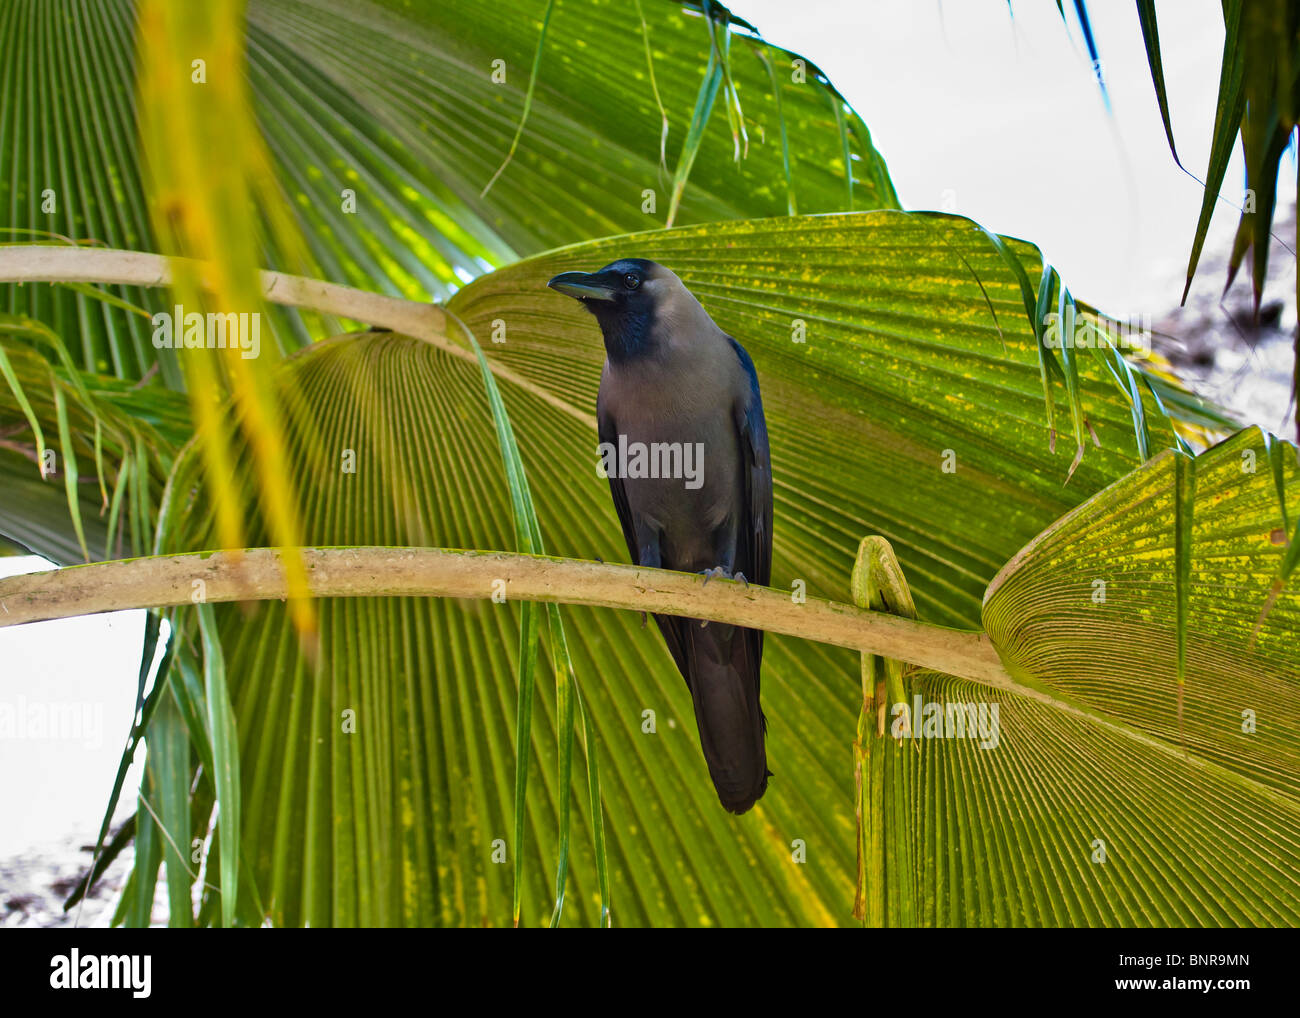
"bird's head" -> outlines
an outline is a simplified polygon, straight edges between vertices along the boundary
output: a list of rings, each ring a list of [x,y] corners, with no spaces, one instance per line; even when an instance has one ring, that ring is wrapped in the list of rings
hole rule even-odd
[[[690,296],[678,277],[664,266],[645,259],[630,258],[616,261],[593,273],[566,272],[552,278],[547,285],[558,292],[575,298],[595,316],[604,336],[607,353],[611,360],[622,361],[653,353],[656,348],[656,324],[679,298],[679,293]]]

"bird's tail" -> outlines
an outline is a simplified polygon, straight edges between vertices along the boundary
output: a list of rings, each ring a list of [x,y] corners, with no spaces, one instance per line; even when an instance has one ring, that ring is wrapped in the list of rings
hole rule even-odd
[[[675,619],[684,642],[685,677],[691,690],[703,753],[722,806],[732,813],[743,814],[766,792],[768,774],[765,750],[765,722],[760,705],[761,633],[715,622],[703,627],[695,620]]]

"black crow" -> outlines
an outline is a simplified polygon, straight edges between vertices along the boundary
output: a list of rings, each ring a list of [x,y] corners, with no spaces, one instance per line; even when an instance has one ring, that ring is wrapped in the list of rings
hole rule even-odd
[[[770,582],[772,523],[772,482],[768,438],[755,367],[744,348],[720,329],[672,270],[645,259],[620,259],[594,273],[567,272],[550,279],[548,286],[577,300],[597,317],[607,353],[597,403],[600,452],[623,533],[634,564],[698,573],[766,584]],[[654,616],[692,696],[704,756],[722,806],[737,814],[747,811],[766,790],[765,720],[759,703],[763,631],[664,615]]]

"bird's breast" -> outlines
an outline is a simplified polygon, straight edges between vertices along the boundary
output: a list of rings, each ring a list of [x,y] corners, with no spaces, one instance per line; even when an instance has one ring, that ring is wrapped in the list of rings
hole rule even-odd
[[[685,569],[712,567],[715,545],[713,533],[734,515],[741,486],[739,443],[735,430],[731,399],[725,396],[726,388],[701,384],[702,379],[680,379],[673,385],[634,384],[620,377],[602,379],[601,401],[612,409],[617,432],[601,451],[604,469],[618,472],[632,513],[650,519],[662,532],[666,549],[674,549],[667,567]]]

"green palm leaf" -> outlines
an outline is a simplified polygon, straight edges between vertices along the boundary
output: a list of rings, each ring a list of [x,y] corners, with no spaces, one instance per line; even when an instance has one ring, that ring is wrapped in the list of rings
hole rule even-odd
[[[669,121],[669,152],[684,142],[714,42],[705,18],[675,3],[624,4],[601,0],[557,4],[534,80],[531,75],[547,0],[511,0],[487,19],[472,0],[417,4],[346,0],[252,0],[247,9],[247,72],[258,119],[278,180],[305,241],[305,251],[284,250],[283,231],[268,230],[261,239],[264,264],[419,299],[448,296],[467,280],[515,258],[568,243],[663,225],[669,212],[674,178],[658,162],[664,115]],[[136,149],[134,3],[110,0],[88,12],[73,0],[9,5],[0,21],[0,81],[0,223],[136,250],[158,250]],[[748,154],[737,162],[726,113],[716,110],[677,156],[677,179],[684,185],[678,224],[784,214],[794,198],[803,212],[896,207],[898,200],[866,127],[813,64],[761,41],[738,21],[727,64],[751,139]],[[0,305],[41,319],[77,345],[86,370],[138,379],[158,360],[166,385],[184,385],[175,353],[153,350],[147,321],[117,321],[76,293],[5,287]],[[279,345],[294,348],[320,334],[320,324],[290,314],[275,318]],[[515,153],[486,196],[480,193],[507,157],[532,84],[533,101]],[[132,287],[118,292],[153,312],[168,307],[162,296]],[[72,106],[46,101],[52,93],[78,99]]]
[[[1292,584],[1268,595],[1282,568],[1288,539],[1286,520],[1297,518],[1300,489],[1294,446],[1278,458],[1281,484],[1275,484],[1266,437],[1250,428],[1195,459],[1195,498],[1181,510],[1190,523],[1185,555],[1175,539],[1178,456],[1167,452],[1059,520],[1016,556],[989,586],[983,622],[1014,672],[1027,674],[1057,695],[1146,732],[1201,759],[1295,798],[1300,797],[1300,746],[1293,735],[1300,720],[1300,692],[1296,679],[1300,594]],[[1179,674],[1178,594],[1180,566],[1188,574],[1184,675]]]
[[[888,521],[924,618],[953,624],[974,621],[983,585],[1021,542],[1069,507],[1074,490],[1122,475],[1138,462],[1130,405],[1099,362],[1078,365],[1087,418],[1107,442],[1088,452],[1066,489],[1071,452],[1051,450],[1043,423],[1037,340],[1024,317],[1020,283],[1001,252],[967,222],[869,213],[673,230],[580,246],[507,268],[462,291],[448,309],[484,336],[503,320],[505,341],[487,348],[510,372],[498,382],[519,440],[548,548],[559,554],[620,559],[619,534],[598,474],[590,413],[601,356],[595,327],[542,285],[558,267],[593,266],[621,251],[657,257],[680,270],[720,323],[745,340],[763,377],[779,488],[775,583],[804,579],[811,594],[846,591],[855,535]],[[319,658],[304,657],[277,604],[217,608],[246,768],[243,815],[255,882],[277,923],[508,923],[511,868],[493,861],[510,839],[516,615],[509,605],[359,599],[324,602]],[[823,923],[847,921],[852,888],[852,774],[843,764],[857,708],[851,656],[839,650],[774,639],[767,668],[775,783],[753,816],[734,821],[715,807],[694,740],[686,694],[659,641],[629,619],[573,608],[570,651],[585,688],[598,749],[611,761],[604,774],[614,918],[620,923]],[[481,465],[497,461],[473,360],[396,335],[368,333],[320,344],[289,361],[279,383],[309,544],[511,548],[510,497]],[[567,922],[597,922],[588,803],[541,768],[527,818],[523,922],[545,921],[552,860],[539,852],[566,796],[583,836],[574,840]],[[210,547],[214,533],[202,488],[163,521],[164,551]],[[557,751],[557,704],[541,682],[532,745],[545,760]],[[1035,463],[1043,478],[1002,485],[997,500],[975,496],[1008,462]],[[1146,409],[1155,432],[1172,442],[1170,424],[1152,400]],[[189,490],[194,456],[178,464],[173,491]],[[792,842],[817,847],[805,864],[791,861]],[[805,316],[804,343],[791,342],[791,318]],[[959,450],[956,474],[941,469],[946,448]],[[360,724],[344,734],[339,721],[351,709]],[[655,712],[655,734],[641,731],[646,709]],[[797,273],[775,270],[797,251]],[[895,411],[863,416],[864,403]]]
[[[1080,310],[1036,249],[956,218],[903,213],[864,125],[813,66],[759,39],[715,4],[513,1],[488,23],[473,4],[258,0],[247,9],[248,81],[276,180],[306,241],[299,250],[273,212],[241,249],[261,248],[265,262],[424,301],[434,294],[483,341],[495,385],[453,335],[358,333],[315,344],[254,378],[269,398],[239,403],[192,436],[178,365],[122,303],[152,311],[161,297],[136,289],[9,287],[0,478],[23,478],[0,510],[0,532],[68,562],[103,544],[162,552],[220,546],[219,513],[259,503],[257,413],[284,422],[280,530],[257,512],[244,523],[249,546],[273,544],[288,519],[311,546],[546,547],[560,556],[622,560],[620,533],[595,465],[594,400],[603,352],[591,319],[543,286],[553,273],[638,255],[669,264],[752,355],[763,383],[777,480],[774,585],[848,601],[854,555],[864,534],[883,535],[897,552],[920,620],[989,630],[1014,676],[997,687],[889,664],[890,687],[940,703],[997,701],[1002,726],[996,751],[970,739],[901,741],[857,727],[864,690],[853,653],[785,637],[770,640],[764,686],[775,780],[761,805],[741,819],[719,811],[698,750],[688,695],[656,634],[607,609],[572,608],[542,636],[555,683],[538,682],[532,727],[520,726],[521,607],[493,602],[365,597],[321,600],[317,640],[299,635],[283,602],[204,606],[171,611],[175,668],[154,685],[156,731],[137,825],[139,865],[119,914],[144,923],[161,859],[177,904],[195,879],[174,851],[221,813],[203,875],[200,924],[471,925],[562,922],[619,924],[830,925],[850,921],[859,844],[872,855],[874,917],[893,924],[1294,924],[1299,822],[1294,782],[1294,653],[1280,636],[1294,620],[1293,450],[1241,435],[1194,462],[1147,457],[1225,421],[1149,363],[1049,346],[1044,315]],[[0,18],[0,40],[38,73],[2,72],[0,200],[18,239],[41,230],[141,249],[155,247],[134,147],[132,5],[116,0],[79,19],[60,4],[12,4]],[[1082,638],[1077,567],[1123,578],[1134,599],[1107,603],[1094,637]],[[1275,714],[1248,745],[1222,726],[1229,695],[1266,701]],[[873,827],[859,843],[850,746],[868,735]],[[585,750],[602,758],[600,785],[568,782],[574,713],[583,709]],[[276,313],[277,347],[288,352],[320,332],[315,317]],[[79,471],[41,482],[26,453],[53,444]],[[516,811],[517,764],[532,755],[561,764],[536,768],[524,812]],[[1231,456],[1247,445],[1267,461],[1258,478],[1235,479]],[[201,443],[226,444],[232,469],[214,472]],[[57,181],[58,211],[47,214],[38,166]],[[106,376],[140,379],[158,364],[160,379],[135,390]],[[178,792],[197,778],[187,832]],[[1242,874],[1260,893],[1230,899]],[[527,472],[536,519],[519,499]]]

